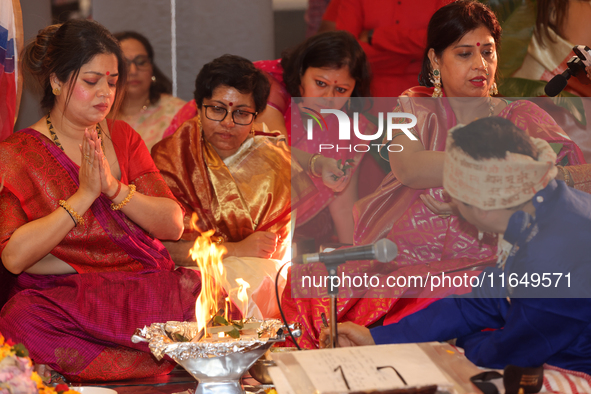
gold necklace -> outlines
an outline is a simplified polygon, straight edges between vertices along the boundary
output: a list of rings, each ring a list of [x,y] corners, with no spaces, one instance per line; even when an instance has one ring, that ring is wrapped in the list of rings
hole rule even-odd
[[[50,118],[50,113],[48,113],[46,117],[46,121],[52,140],[56,146],[60,148],[63,152],[64,151],[63,147],[60,142],[58,137],[54,130],[54,126],[53,125]],[[101,147],[103,152],[105,152],[104,144],[104,140],[102,138],[102,128],[99,123],[96,124],[97,136],[102,139],[101,140]]]

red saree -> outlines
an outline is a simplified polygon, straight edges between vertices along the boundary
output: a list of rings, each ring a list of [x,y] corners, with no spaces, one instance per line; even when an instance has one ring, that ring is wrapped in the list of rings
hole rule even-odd
[[[194,302],[200,290],[200,278],[197,272],[181,270],[173,271],[174,265],[163,245],[151,237],[119,211],[110,210],[110,200],[101,195],[83,216],[87,224],[74,228],[51,253],[72,266],[79,273],[66,275],[40,275],[20,274],[7,302],[0,313],[0,329],[6,337],[25,344],[35,362],[45,364],[74,380],[79,380],[79,375],[95,380],[123,379],[131,376],[138,377],[138,371],[147,376],[168,371],[170,367],[145,356],[149,351],[146,344],[133,344],[130,339],[135,329],[152,323],[173,320],[194,320]],[[5,187],[0,194],[0,252],[5,247],[13,232],[22,225],[59,209],[58,200],[70,197],[78,189],[78,167],[46,137],[31,128],[12,135],[0,145],[0,162],[6,178]],[[139,192],[147,195],[173,198],[153,163],[141,138],[125,122],[116,121],[109,124],[124,183],[135,183]],[[107,349],[121,357],[106,366],[93,366],[94,375],[86,369]]]
[[[369,244],[386,237],[397,244],[399,253],[394,262],[389,264],[373,262],[351,262],[340,267],[339,274],[343,271],[352,276],[356,273],[379,276],[382,284],[387,276],[416,275],[424,277],[429,272],[431,276],[444,272],[454,276],[475,275],[482,266],[493,264],[497,259],[497,237],[487,233],[482,241],[478,241],[476,228],[454,216],[442,218],[430,211],[418,197],[425,192],[442,201],[442,187],[423,190],[412,189],[402,184],[390,172],[374,193],[356,203],[354,212],[356,223],[355,244]],[[385,317],[384,324],[395,322],[407,315],[433,302],[434,298],[399,298],[421,296],[421,290],[400,287],[396,289],[378,286],[365,289],[356,289],[347,295],[342,294],[338,306],[339,320],[369,325]],[[414,131],[427,150],[444,151],[447,131],[458,123],[446,99],[423,98],[431,89],[417,88],[406,93],[421,99],[401,99],[399,111],[414,114],[418,121]],[[318,276],[327,275],[323,266],[307,265],[292,272],[292,278],[298,276],[296,280],[289,281],[283,299],[289,321],[300,321],[304,327],[305,334],[301,341],[303,346],[312,347],[316,345],[319,329],[322,325],[321,312],[328,314],[327,300],[320,298],[291,298],[319,296],[315,289],[301,288],[303,281],[298,281],[303,275]],[[532,136],[563,145],[557,160],[568,157],[570,164],[585,163],[581,151],[564,133],[549,115],[529,101],[517,101],[508,105],[499,115],[513,122]],[[454,290],[443,290],[433,293],[422,293],[422,297],[444,297]]]

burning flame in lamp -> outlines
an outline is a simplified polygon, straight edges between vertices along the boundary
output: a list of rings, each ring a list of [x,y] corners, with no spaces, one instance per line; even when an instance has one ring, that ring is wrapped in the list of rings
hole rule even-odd
[[[236,281],[239,285],[238,294],[237,292],[237,297],[242,303],[242,307],[241,311],[244,317],[247,315],[248,301],[247,289],[250,288],[250,284],[242,279],[243,278],[237,278]]]
[[[211,237],[214,233],[214,230],[209,230],[201,234],[195,241],[194,245],[189,252],[191,257],[195,262],[201,273],[202,278],[201,291],[196,302],[196,318],[198,329],[204,332],[203,339],[207,334],[207,325],[220,309],[224,309],[224,317],[228,321],[228,312],[230,304],[230,297],[224,297],[224,287],[229,290],[229,294],[237,289],[230,289],[223,266],[222,259],[227,250],[224,246],[212,242]],[[246,317],[248,305],[248,296],[246,291],[251,285],[240,277],[235,280],[239,285],[237,297],[242,303],[242,315]],[[190,224],[195,228],[198,218],[194,213]]]

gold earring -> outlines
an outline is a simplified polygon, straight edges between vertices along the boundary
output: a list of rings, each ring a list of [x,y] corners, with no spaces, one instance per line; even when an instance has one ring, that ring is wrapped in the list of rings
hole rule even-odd
[[[156,82],[156,77],[153,75],[151,78],[152,83],[153,82]]]
[[[200,133],[202,130],[202,123],[199,115],[197,115],[197,123]]]
[[[442,87],[441,83],[440,72],[438,69],[434,69],[432,73],[432,76],[431,81],[434,87],[434,91],[433,92],[432,97],[442,97]]]
[[[52,90],[52,91],[55,96],[59,96],[61,93],[61,89],[58,87],[57,87]]]
[[[253,137],[254,139],[255,133],[255,128],[254,123],[253,121],[250,133]]]
[[[489,96],[494,96],[498,94],[498,90],[496,82],[493,82],[489,91]]]

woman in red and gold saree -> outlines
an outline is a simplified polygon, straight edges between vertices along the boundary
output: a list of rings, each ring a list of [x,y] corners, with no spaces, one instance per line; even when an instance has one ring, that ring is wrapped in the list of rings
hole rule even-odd
[[[58,275],[19,274],[9,300],[0,314],[0,327],[6,337],[25,344],[35,362],[45,364],[74,380],[114,380],[169,372],[173,364],[155,362],[145,344],[133,344],[130,339],[136,329],[155,322],[195,320],[195,300],[200,290],[200,278],[198,272],[174,269],[174,264],[164,246],[146,233],[120,211],[112,211],[108,198],[102,195],[83,216],[86,225],[76,227],[51,251],[52,255],[69,264],[77,273]],[[46,216],[60,207],[57,201],[74,193],[78,185],[77,167],[52,141],[33,129],[29,128],[15,133],[0,147],[0,160],[5,175],[5,187],[0,196],[2,218],[0,226],[2,251],[13,232],[24,224]],[[174,198],[154,165],[140,136],[124,123],[118,121],[109,124],[122,173],[121,182],[134,184],[138,192],[148,196]]]
[[[152,155],[156,164],[173,193],[185,209],[185,230],[181,240],[194,241],[198,235],[207,230],[215,230],[214,236],[222,238],[224,243],[241,241],[257,231],[272,232],[278,236],[277,250],[272,254],[276,258],[283,258],[290,229],[291,208],[289,188],[284,187],[291,177],[290,154],[285,138],[268,132],[258,132],[253,136],[249,136],[244,146],[228,160],[220,157],[210,143],[202,137],[199,115],[183,124],[176,133],[156,145],[152,151]],[[197,228],[192,224],[193,214],[197,215]]]
[[[500,27],[491,11],[478,2],[454,2],[436,12],[430,25],[430,36],[447,38],[449,42],[437,50],[437,44],[429,45],[425,63],[436,86],[414,88],[405,92],[395,111],[414,114],[418,123],[411,129],[418,141],[412,141],[403,134],[395,134],[390,141],[405,147],[401,153],[389,153],[391,171],[376,191],[356,204],[354,213],[356,222],[355,244],[371,244],[385,236],[398,245],[398,256],[392,263],[354,262],[343,265],[338,274],[376,276],[380,280],[373,285],[349,289],[339,298],[338,315],[339,321],[350,321],[364,325],[393,323],[433,302],[435,297],[443,297],[456,292],[469,291],[470,287],[428,289],[412,286],[392,287],[389,277],[431,277],[444,273],[452,278],[476,275],[483,266],[494,264],[499,258],[499,239],[486,233],[480,240],[477,229],[454,215],[442,192],[442,160],[448,130],[459,123],[466,124],[475,118],[489,116],[500,116],[510,120],[530,135],[557,144],[561,148],[557,161],[567,158],[570,164],[585,163],[581,152],[550,116],[533,103],[526,101],[507,102],[487,96],[492,87],[496,68],[496,45],[500,37]],[[292,273],[291,289],[287,286],[283,298],[289,320],[299,320],[304,326],[303,346],[314,347],[322,324],[320,314],[328,310],[326,299],[314,298],[294,298],[319,296],[320,292],[309,287],[301,289],[304,274],[314,277],[326,275],[322,267],[305,266]],[[453,31],[449,25],[459,18],[457,14],[468,17],[464,34],[459,37],[448,37]],[[472,23],[470,18],[475,18],[479,23]]]
[[[72,20],[43,29],[27,49],[23,63],[38,79],[44,89],[42,105],[50,112],[30,127],[14,134],[0,145],[0,165],[5,176],[4,187],[0,193],[0,247],[3,265],[16,276],[9,299],[0,312],[0,329],[8,339],[25,344],[36,364],[45,364],[72,380],[113,380],[151,376],[168,372],[174,366],[168,362],[155,362],[146,344],[133,344],[130,339],[135,330],[151,323],[172,320],[194,320],[194,302],[201,288],[200,274],[188,271],[176,271],[168,253],[157,237],[168,239],[180,236],[182,229],[182,209],[174,199],[154,164],[141,137],[124,122],[106,120],[119,88],[125,84],[125,64],[117,42],[104,27],[95,22],[84,20]]]
[[[265,108],[269,91],[269,83],[265,75],[246,59],[237,56],[225,55],[205,65],[197,76],[195,95],[197,115],[183,123],[175,133],[154,146],[152,153],[156,165],[175,196],[185,209],[185,229],[181,240],[165,243],[177,265],[196,266],[189,252],[197,238],[206,231],[213,231],[213,238],[226,247],[223,263],[227,282],[222,284],[231,297],[237,297],[237,292],[229,291],[237,286],[236,281],[240,277],[251,285],[247,291],[250,303],[248,315],[271,317],[277,312],[273,284],[280,261],[285,256],[291,229],[291,208],[314,194],[315,190],[309,181],[299,192],[286,186],[293,180],[303,177],[302,186],[307,177],[299,168],[292,168],[291,153],[285,137],[278,132],[271,133],[266,129],[259,131],[254,123],[255,116]]]

